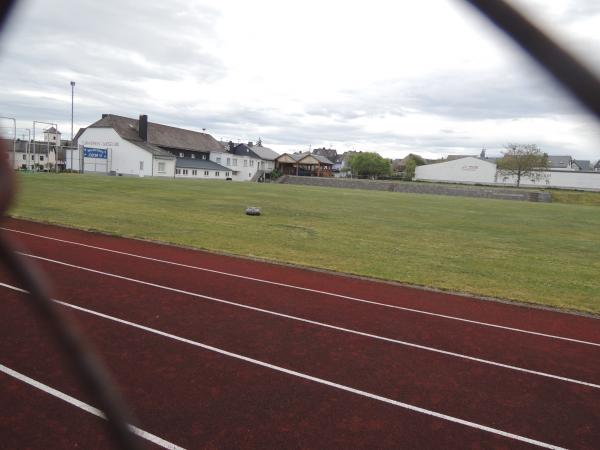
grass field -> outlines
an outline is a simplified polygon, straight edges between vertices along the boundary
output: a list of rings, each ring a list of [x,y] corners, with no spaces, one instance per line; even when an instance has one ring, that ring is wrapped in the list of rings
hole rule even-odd
[[[599,194],[585,195],[585,204],[554,203],[550,204],[283,185],[191,180],[169,180],[54,174],[20,175],[20,197],[11,212],[13,216],[206,249],[251,256],[455,291],[508,299],[600,314],[600,221]],[[250,205],[262,207],[263,215],[258,217],[245,216],[244,209]]]

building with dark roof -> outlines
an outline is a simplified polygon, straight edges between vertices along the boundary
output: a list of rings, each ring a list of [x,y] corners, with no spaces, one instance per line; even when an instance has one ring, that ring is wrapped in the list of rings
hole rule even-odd
[[[74,140],[78,148],[78,156],[73,163],[73,169],[88,172],[102,172],[126,175],[176,177],[176,167],[184,169],[176,162],[180,159],[199,160],[210,160],[210,152],[223,150],[221,146],[210,134],[149,122],[147,115],[141,115],[136,119],[110,114],[103,114],[101,119],[78,132]]]

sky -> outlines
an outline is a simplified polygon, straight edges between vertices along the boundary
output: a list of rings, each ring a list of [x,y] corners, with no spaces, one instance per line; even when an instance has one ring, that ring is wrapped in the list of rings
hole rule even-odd
[[[71,81],[75,81],[74,130],[87,126],[109,113],[135,118],[146,113],[152,122],[209,132],[216,139],[239,142],[262,140],[263,144],[277,151],[304,151],[321,147],[334,148],[340,153],[350,150],[375,151],[388,158],[401,158],[412,152],[430,159],[453,154],[477,154],[485,147],[488,155],[499,155],[507,143],[533,143],[549,154],[561,154],[594,161],[600,159],[600,126],[518,48],[462,0],[391,1],[317,0],[290,1],[272,0],[160,0],[104,0],[21,0],[0,40],[0,116],[16,118],[19,139],[33,131],[33,121],[56,123],[67,140],[71,133]],[[600,3],[587,0],[511,0],[600,74]],[[10,120],[0,120],[5,135],[12,133]],[[48,125],[36,124],[37,134]]]

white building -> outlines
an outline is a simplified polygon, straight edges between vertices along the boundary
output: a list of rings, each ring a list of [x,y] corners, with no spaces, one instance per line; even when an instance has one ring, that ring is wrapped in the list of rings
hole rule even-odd
[[[249,154],[237,154],[224,151],[210,152],[210,160],[215,163],[226,167],[231,172],[230,176],[232,180],[239,181],[256,181],[257,175],[262,161],[256,156]]]
[[[502,174],[498,172],[495,163],[487,161],[474,157],[466,157],[460,159],[415,167],[415,181],[424,181],[466,184],[477,184],[511,186],[516,186],[516,177]],[[555,161],[560,159],[559,167],[550,169],[541,173],[541,177],[521,177],[520,186],[534,187],[578,189],[600,191],[600,172],[588,171],[582,171],[572,167],[572,157],[555,157]]]
[[[252,152],[246,154],[230,152],[209,134],[148,122],[147,116],[141,115],[139,120],[108,114],[104,114],[101,119],[78,133],[75,139],[77,143],[77,150],[72,152],[66,151],[67,168],[95,173],[110,173],[122,175],[217,179],[244,181],[256,181],[261,166],[269,164]]]
[[[14,153],[13,150],[13,140],[5,140],[6,146],[9,150],[9,161],[13,162],[13,168],[16,170],[37,170],[46,171],[55,169],[57,152],[56,147],[48,142],[38,142],[18,140],[14,142]],[[13,159],[13,152],[14,154],[14,162]]]
[[[473,157],[464,157],[466,158],[457,159],[440,163],[418,166],[416,167],[415,176],[415,180],[420,181],[428,181],[475,184],[494,184],[496,175],[496,164]]]

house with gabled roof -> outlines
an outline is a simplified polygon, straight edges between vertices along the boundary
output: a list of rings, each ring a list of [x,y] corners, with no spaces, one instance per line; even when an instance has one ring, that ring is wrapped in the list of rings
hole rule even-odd
[[[590,160],[579,160],[573,159],[572,162],[572,166],[573,170],[584,171],[593,171],[593,168]]]
[[[329,177],[333,175],[332,171],[333,163],[325,157],[306,152],[304,153],[285,153],[279,156],[276,160],[276,166],[283,174],[288,175],[306,176]]]
[[[210,152],[223,149],[210,134],[149,122],[147,115],[141,115],[136,119],[110,114],[103,114],[101,119],[82,130],[76,135],[77,157],[72,169],[87,172],[104,172],[125,175],[171,177],[184,176],[202,178],[213,176],[215,171],[226,173],[226,168],[206,167],[198,167],[194,160],[210,161]],[[211,174],[203,176],[207,169]]]

